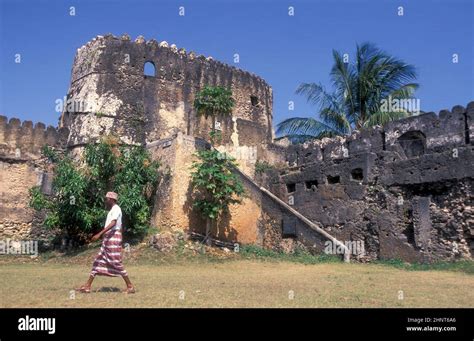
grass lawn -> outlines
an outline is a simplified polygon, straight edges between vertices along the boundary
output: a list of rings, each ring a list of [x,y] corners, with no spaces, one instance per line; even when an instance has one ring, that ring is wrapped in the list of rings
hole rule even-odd
[[[137,294],[129,295],[118,292],[125,286],[121,278],[97,277],[91,294],[74,294],[71,290],[85,281],[97,249],[91,249],[77,255],[64,257],[43,256],[36,260],[2,259],[0,263],[0,307],[474,307],[474,276],[472,272],[473,262],[466,263],[469,270],[410,269],[383,264],[347,264],[333,261],[309,262],[292,261],[287,257],[283,259],[255,256],[245,256],[223,258],[200,255],[192,258],[182,256],[157,256],[157,252],[151,251],[126,258],[125,266],[137,289]],[[399,299],[400,291],[403,291],[403,299]]]

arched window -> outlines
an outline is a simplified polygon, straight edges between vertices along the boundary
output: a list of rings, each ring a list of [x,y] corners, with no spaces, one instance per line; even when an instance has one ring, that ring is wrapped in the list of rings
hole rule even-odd
[[[146,62],[144,66],[144,75],[148,77],[154,77],[156,76],[156,72],[154,63],[152,62]]]
[[[417,131],[409,131],[405,133],[398,138],[398,142],[404,151],[407,158],[419,157],[425,153],[426,143],[426,138],[424,134],[420,131],[416,130]]]

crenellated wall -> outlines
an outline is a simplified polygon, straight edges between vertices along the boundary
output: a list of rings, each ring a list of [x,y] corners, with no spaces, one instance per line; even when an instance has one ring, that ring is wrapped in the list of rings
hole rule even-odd
[[[258,155],[263,154],[262,144],[271,142],[273,137],[272,122],[272,91],[269,85],[261,78],[250,73],[214,60],[210,57],[205,57],[164,42],[159,43],[153,39],[146,41],[142,36],[133,41],[126,35],[119,37],[108,35],[97,37],[77,50],[73,65],[71,81],[68,97],[71,103],[80,104],[70,109],[66,109],[61,118],[61,126],[69,127],[71,133],[68,140],[69,147],[79,146],[106,133],[116,134],[126,143],[144,144],[172,136],[179,131],[187,135],[208,139],[211,120],[197,117],[193,105],[195,94],[206,85],[217,85],[231,88],[235,104],[232,115],[220,121],[223,137],[220,145],[226,146],[237,154],[240,147],[253,147]],[[153,63],[156,73],[151,76],[144,75],[145,63]]]
[[[363,240],[367,248],[365,258],[400,258],[411,261],[429,261],[472,257],[474,246],[474,211],[472,205],[472,183],[474,176],[474,101],[466,107],[456,106],[450,111],[444,110],[438,114],[428,113],[388,123],[384,126],[356,132],[347,137],[339,137],[286,147],[285,155],[287,166],[280,174],[280,180],[273,184],[273,191],[287,202],[293,202],[294,208],[312,220],[321,223],[328,232],[345,241]]]
[[[30,121],[21,122],[18,118],[7,119],[4,115],[0,117],[0,239],[32,239],[39,240],[42,244],[49,243],[52,232],[44,229],[41,224],[43,217],[35,212],[28,204],[29,200],[29,189],[34,186],[41,186],[43,191],[49,192],[52,178],[52,171],[47,165],[41,154],[41,149],[46,145],[59,149],[64,148],[68,134],[67,128],[57,129],[51,126],[46,127],[42,122],[34,124]]]
[[[10,159],[18,161],[38,159],[41,155],[41,150],[44,145],[54,146],[58,147],[64,145],[68,135],[68,131],[66,128],[58,129],[52,126],[47,127],[42,123],[39,122],[34,124],[32,121],[22,121],[17,118],[8,118],[4,116],[0,116],[0,158],[5,159]]]

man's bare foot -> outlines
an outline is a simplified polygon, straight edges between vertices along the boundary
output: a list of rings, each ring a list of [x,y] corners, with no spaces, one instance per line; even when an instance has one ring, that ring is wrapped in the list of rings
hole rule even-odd
[[[89,286],[84,285],[80,287],[75,289],[77,291],[83,293],[90,293],[91,291],[91,287]]]
[[[134,294],[135,292],[135,288],[132,286],[130,286],[126,288],[123,292],[129,294]]]

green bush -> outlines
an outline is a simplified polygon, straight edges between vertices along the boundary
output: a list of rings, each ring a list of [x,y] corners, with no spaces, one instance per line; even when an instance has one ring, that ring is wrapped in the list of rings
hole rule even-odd
[[[57,228],[66,232],[72,238],[83,242],[90,234],[99,231],[103,226],[107,213],[104,204],[104,196],[107,191],[116,191],[119,195],[118,203],[123,211],[123,225],[126,232],[134,236],[143,235],[149,227],[149,222],[151,211],[152,197],[159,179],[159,165],[156,161],[152,161],[147,151],[142,146],[125,146],[119,145],[118,140],[109,136],[98,143],[87,145],[82,160],[73,160],[69,155],[56,152],[47,146],[43,150],[43,155],[47,157],[54,167],[54,176],[52,184],[53,195],[44,195],[38,186],[30,189],[30,206],[37,210],[41,210],[46,213],[45,226],[49,228]]]
[[[258,174],[262,174],[268,171],[269,170],[274,169],[274,167],[266,161],[262,161],[258,160],[257,161],[255,164],[255,173]]]
[[[206,86],[199,91],[196,95],[194,102],[194,107],[196,111],[198,116],[201,115],[205,116],[206,118],[211,117],[216,117],[220,115],[230,115],[235,104],[235,100],[232,98],[232,94],[231,90],[223,87],[217,86]]]
[[[212,120],[210,139],[212,144],[220,141],[222,136],[220,132],[215,130],[215,123],[217,118],[231,116],[235,101],[232,97],[232,90],[218,86],[206,86],[197,93],[194,102],[194,106],[197,116],[204,116],[206,119],[211,116]]]
[[[228,211],[229,205],[240,203],[241,199],[244,195],[244,188],[240,180],[232,170],[236,167],[235,159],[214,149],[197,151],[198,161],[193,162],[192,167],[191,182],[194,193],[194,207],[201,211],[204,217],[214,221],[218,219],[222,213]]]

